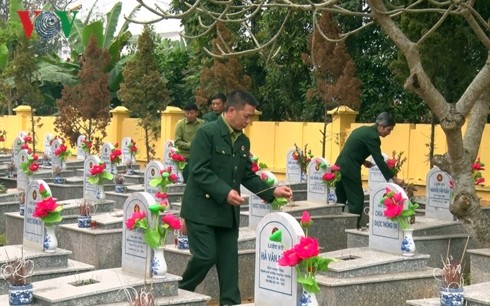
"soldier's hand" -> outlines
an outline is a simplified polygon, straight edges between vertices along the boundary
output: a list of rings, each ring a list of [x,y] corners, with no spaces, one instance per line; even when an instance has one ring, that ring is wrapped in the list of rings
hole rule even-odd
[[[363,163],[363,164],[366,168],[370,168],[374,166],[375,165],[371,162],[367,160],[366,159]]]
[[[245,200],[240,196],[236,190],[232,189],[227,196],[227,199],[228,203],[234,206],[237,206],[243,204]]]
[[[187,227],[185,221],[185,219],[181,219],[181,224],[180,233],[183,235],[187,235]]]
[[[275,188],[273,192],[274,197],[281,197],[286,198],[291,201],[292,199],[293,193],[290,187],[286,186],[280,186],[276,188]]]
[[[392,178],[394,182],[398,185],[403,187],[405,185],[405,181],[402,179],[396,178],[398,177],[394,177]]]

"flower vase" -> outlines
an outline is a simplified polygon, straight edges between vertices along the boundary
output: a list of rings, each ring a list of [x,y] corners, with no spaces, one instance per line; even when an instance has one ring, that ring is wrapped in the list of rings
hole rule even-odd
[[[441,287],[440,290],[440,305],[443,306],[455,306],[464,305],[464,289],[462,288],[453,288]]]
[[[91,228],[92,220],[91,216],[87,216],[81,215],[77,217],[78,225],[79,228]]]
[[[313,293],[309,292],[304,289],[303,289],[301,294],[299,306],[318,306],[319,304],[315,293]]]
[[[413,238],[413,229],[407,229],[403,230],[403,237],[401,245],[401,254],[404,256],[414,256],[415,254],[416,249],[415,244]]]
[[[105,194],[104,187],[103,185],[96,185],[96,196],[97,200],[101,201],[105,200],[106,196]]]
[[[306,182],[306,173],[303,171],[301,171],[300,177],[300,181],[301,183]]]
[[[150,265],[152,277],[155,278],[162,278],[166,276],[167,272],[167,264],[165,260],[164,253],[164,247],[159,247],[154,249],[153,250],[153,254]]]
[[[55,226],[52,225],[48,226],[46,224],[45,229],[45,233],[43,246],[44,248],[44,252],[51,253],[56,252],[58,245],[58,243],[55,232]]]
[[[65,160],[61,160],[61,168],[62,170],[66,170],[67,168],[66,161]]]
[[[31,305],[33,301],[33,285],[31,284],[27,284],[25,285],[9,285],[9,305]]]
[[[329,204],[333,204],[337,203],[336,188],[337,187],[328,187],[327,203]]]

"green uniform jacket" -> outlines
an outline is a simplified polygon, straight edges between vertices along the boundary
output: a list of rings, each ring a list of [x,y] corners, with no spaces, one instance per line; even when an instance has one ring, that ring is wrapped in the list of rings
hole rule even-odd
[[[231,228],[239,226],[239,217],[240,207],[230,205],[227,201],[227,195],[233,189],[240,193],[240,183],[254,193],[261,191],[259,196],[270,203],[274,199],[272,190],[251,170],[250,149],[250,142],[247,136],[241,134],[232,146],[230,134],[222,116],[216,120],[203,126],[197,131],[192,144],[190,159],[190,173],[183,196],[181,215],[184,219],[207,225]]]
[[[197,118],[195,122],[189,124],[187,120],[188,119],[184,118],[179,120],[176,126],[174,144],[175,146],[184,157],[188,158],[190,153],[191,144],[196,132],[201,126],[205,124],[204,120]]]
[[[364,161],[371,155],[383,175],[387,181],[393,177],[393,174],[385,162],[380,149],[381,143],[376,126],[372,125],[373,126],[365,126],[355,129],[348,138],[337,159],[336,163],[340,168],[341,175],[354,179],[361,180],[361,167]]]
[[[221,115],[213,111],[211,111],[203,115],[202,119],[207,123],[215,121],[215,120]]]

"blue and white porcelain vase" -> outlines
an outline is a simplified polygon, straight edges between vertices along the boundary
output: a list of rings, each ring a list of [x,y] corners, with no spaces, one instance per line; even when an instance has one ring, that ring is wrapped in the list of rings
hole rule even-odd
[[[13,285],[9,285],[9,305],[32,305],[33,299],[33,286],[32,284],[29,284],[25,285],[18,285],[20,286]]]
[[[45,226],[45,233],[43,247],[44,245],[44,252],[51,253],[56,252],[58,245],[58,243],[55,232],[55,228],[54,224],[49,226]]]
[[[333,204],[337,203],[336,188],[337,187],[328,187],[327,202],[329,204]]]
[[[440,305],[443,306],[460,306],[464,305],[464,292],[463,288],[453,288],[441,287],[440,290]]]
[[[299,306],[318,306],[319,304],[315,293],[313,293],[309,292],[304,289],[303,288],[302,293],[300,299]]]
[[[410,257],[415,255],[416,248],[415,245],[413,238],[413,229],[406,229],[404,230],[403,231],[403,237],[401,245],[401,254],[404,256],[408,256]]]
[[[78,219],[78,227],[81,228],[91,228],[92,220],[91,216],[86,216],[80,215],[82,216],[78,216],[77,221]]]
[[[166,276],[168,270],[164,255],[164,247],[153,248],[153,254],[150,265],[151,273],[153,278],[162,278]]]
[[[103,185],[96,185],[96,196],[97,200],[101,201],[105,200],[106,196]]]

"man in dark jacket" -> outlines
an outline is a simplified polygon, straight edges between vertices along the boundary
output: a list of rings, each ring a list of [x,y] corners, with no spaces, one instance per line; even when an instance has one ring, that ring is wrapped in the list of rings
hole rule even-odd
[[[179,288],[192,291],[202,282],[212,266],[216,265],[219,280],[220,292],[220,305],[232,305],[241,304],[241,300],[238,282],[238,247],[239,219],[240,205],[244,203],[244,199],[240,195],[240,183],[270,203],[275,197],[284,197],[289,198],[293,195],[291,189],[286,186],[270,188],[253,172],[250,157],[250,142],[248,137],[241,132],[246,127],[254,115],[255,109],[258,103],[252,95],[245,91],[238,90],[230,93],[227,99],[224,114],[215,121],[204,125],[198,130],[191,147],[190,174],[183,197],[181,213],[181,217],[185,219],[185,227],[182,231],[187,231],[190,250],[192,256],[179,284]]]
[[[226,100],[226,96],[222,93],[218,93],[218,94],[213,95],[210,100],[211,100],[211,110],[202,117],[206,123],[214,121],[221,115],[224,109]]]
[[[380,137],[387,137],[392,131],[396,123],[387,112],[382,112],[376,119],[375,125],[359,127],[352,132],[345,143],[336,161],[336,165],[340,167],[342,178],[336,186],[337,203],[347,203],[349,208],[349,212],[359,215],[357,226],[359,228],[359,223],[363,208],[364,198],[361,175],[361,166],[364,165],[369,168],[374,165],[365,159],[371,155],[376,164],[384,177],[388,182],[391,178],[396,184],[403,185],[404,181],[396,177],[385,162],[380,149],[381,144]]]

